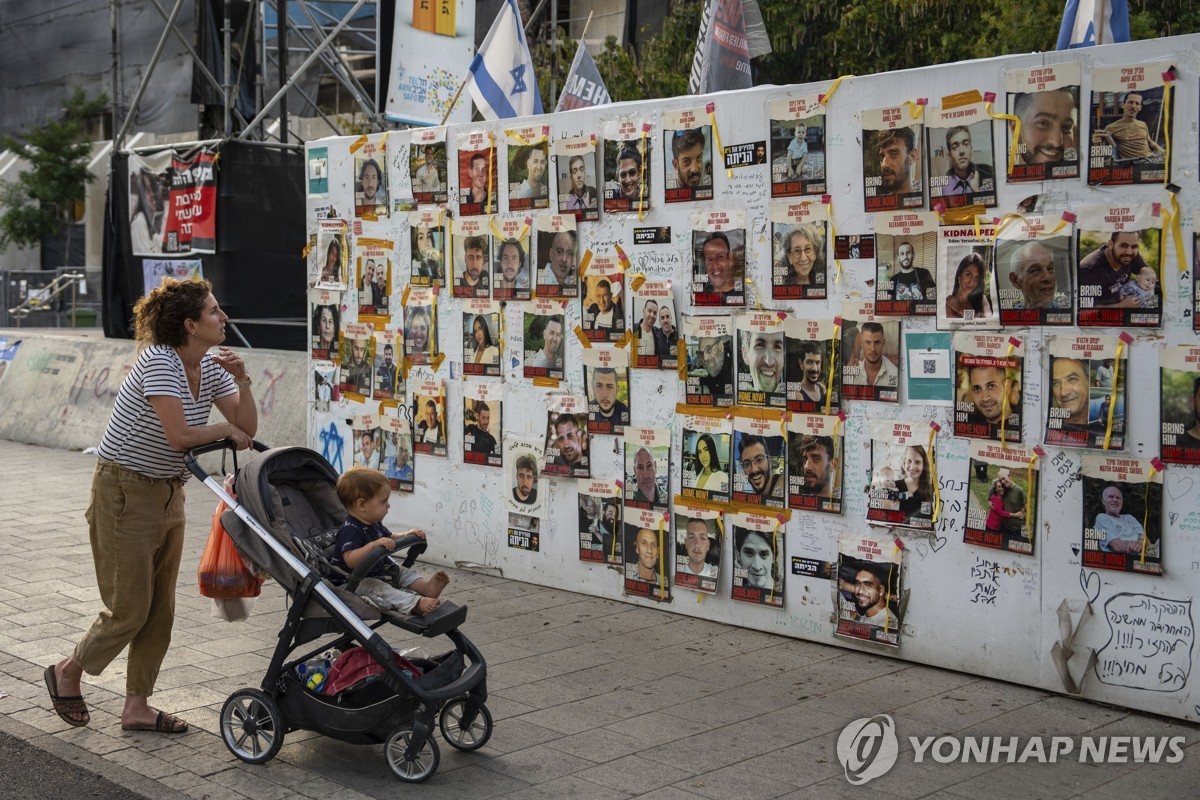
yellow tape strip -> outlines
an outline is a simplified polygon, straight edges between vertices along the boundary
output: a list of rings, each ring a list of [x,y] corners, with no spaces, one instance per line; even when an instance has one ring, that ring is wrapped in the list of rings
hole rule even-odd
[[[687,355],[686,340],[681,336],[676,343],[677,374],[680,380],[686,380],[687,365],[686,363]]]
[[[936,460],[935,451],[936,429],[931,426],[929,436],[927,453],[930,464],[932,486],[934,493],[934,501],[931,519],[931,524],[936,524],[939,516],[941,502],[940,497],[940,489],[937,477]]]
[[[1151,466],[1146,486],[1144,502],[1143,534],[1140,552],[1140,563],[1144,565],[1148,540],[1148,514],[1150,502],[1149,497],[1151,484],[1157,471],[1155,467]]]
[[[1175,192],[1169,192],[1170,211],[1163,209],[1164,224],[1170,231],[1175,245],[1177,264],[1181,274],[1187,271],[1187,263],[1180,221],[1180,212]],[[1166,250],[1166,242],[1164,237],[1160,242],[1160,261],[1165,260]]]
[[[924,106],[913,101],[905,101],[903,105],[908,106],[911,119],[915,120],[923,116]]]
[[[630,290],[636,292],[646,283],[646,275],[639,273],[628,276],[631,278],[630,283]]]
[[[714,111],[708,112],[713,133],[714,141],[716,148],[716,154],[720,156],[724,162],[724,156],[717,124],[715,117],[715,104],[713,104]],[[726,169],[727,177],[732,179],[732,169],[727,166]]]
[[[585,349],[592,349],[592,344],[586,335],[581,326],[577,326],[573,329],[575,334]]]
[[[355,153],[369,142],[369,139],[367,135],[363,134],[350,145],[349,150],[351,154]]]
[[[560,381],[557,379],[546,377],[534,377],[533,382],[534,386],[552,388],[556,388],[560,385]]]
[[[835,365],[837,361],[837,351],[839,343],[841,326],[835,323],[834,328],[834,334],[832,338],[831,353],[826,389],[826,400],[824,413],[828,415],[831,409],[832,393],[832,388],[835,370]]]
[[[1033,474],[1034,464],[1039,459],[1035,452],[1027,464],[1027,486],[1026,497],[1025,520],[1026,527],[1029,535],[1028,537],[1032,544],[1035,534],[1035,526],[1032,514],[1032,507],[1034,492]]]
[[[1013,129],[1008,156],[1007,167],[1007,175],[1011,175],[1013,170],[1016,154],[1020,139],[1021,125],[1021,119],[1015,115],[993,112],[993,102],[987,102],[985,107],[989,115],[994,119],[1001,119],[1009,121],[1013,124]]]
[[[826,204],[826,211],[830,226],[832,238],[836,241],[837,233],[836,226],[832,212],[832,205],[831,200]],[[841,259],[835,256],[835,262],[837,269],[835,276],[835,285],[839,285],[843,274],[843,267]]]
[[[1110,444],[1114,414],[1115,410],[1121,358],[1125,344],[1123,340],[1119,340],[1117,347],[1116,356],[1114,364],[1112,387],[1110,394],[1110,400],[1106,423],[1105,437],[1103,443],[1103,450],[1109,450]]]
[[[1169,183],[1171,158],[1171,137],[1170,104],[1171,104],[1173,76],[1169,79],[1164,77],[1163,107],[1164,115],[1165,146],[1164,161],[1164,175],[1163,182],[1164,186]]]
[[[832,82],[828,90],[824,93],[819,102],[823,106],[827,105],[833,95],[842,82],[843,80],[856,77],[857,76],[848,74],[840,76]]]
[[[643,126],[641,138],[641,153],[640,174],[639,199],[638,218],[639,222],[643,221],[644,215],[646,182],[644,176],[647,157],[647,148],[646,141],[648,132],[645,126]]]
[[[578,272],[580,278],[582,279],[592,258],[592,251],[589,249],[585,251],[579,265]]]

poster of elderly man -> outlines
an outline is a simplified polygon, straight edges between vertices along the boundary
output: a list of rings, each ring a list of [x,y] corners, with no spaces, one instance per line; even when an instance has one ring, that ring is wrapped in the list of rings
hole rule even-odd
[[[1147,460],[1085,453],[1081,470],[1083,488],[1082,513],[1082,566],[1155,575],[1162,575],[1162,463],[1156,459]]]
[[[1074,274],[1072,255],[1073,237],[1071,228],[1063,220],[1050,216],[1033,215],[1020,219],[1013,219],[998,228],[994,250],[994,260],[997,282],[1001,326],[1054,326],[1071,325],[1073,316]]]

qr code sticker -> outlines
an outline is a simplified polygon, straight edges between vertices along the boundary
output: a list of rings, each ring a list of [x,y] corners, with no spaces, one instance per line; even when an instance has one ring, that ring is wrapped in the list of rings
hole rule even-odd
[[[937,360],[932,358],[921,359],[922,367],[922,373],[925,375],[936,375],[938,372]]]

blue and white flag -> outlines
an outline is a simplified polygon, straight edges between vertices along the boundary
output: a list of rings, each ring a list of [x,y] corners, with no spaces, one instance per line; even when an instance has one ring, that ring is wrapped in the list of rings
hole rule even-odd
[[[470,93],[481,114],[488,120],[517,117],[544,113],[535,74],[519,11],[514,0],[506,0],[470,66]]]
[[[1130,41],[1128,0],[1067,0],[1056,47],[1061,50]]]

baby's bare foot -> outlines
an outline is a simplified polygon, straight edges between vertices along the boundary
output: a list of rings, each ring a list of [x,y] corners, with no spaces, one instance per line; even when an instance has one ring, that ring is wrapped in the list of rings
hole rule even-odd
[[[427,596],[435,598],[439,596],[449,582],[451,577],[444,571],[438,570],[429,580],[429,586],[430,592]]]

